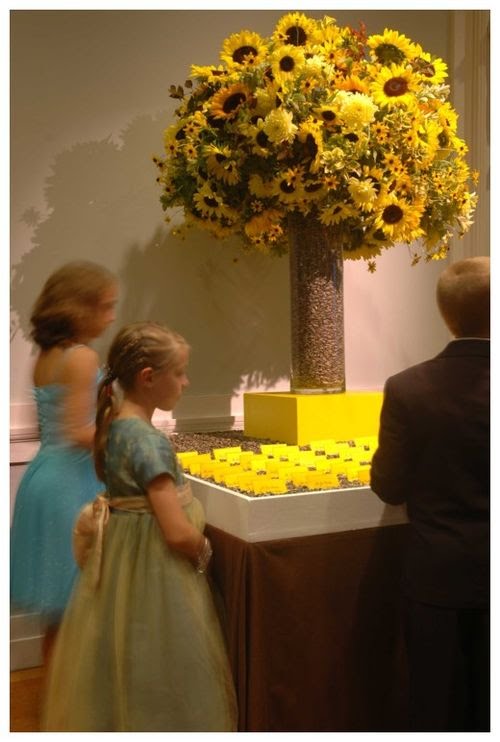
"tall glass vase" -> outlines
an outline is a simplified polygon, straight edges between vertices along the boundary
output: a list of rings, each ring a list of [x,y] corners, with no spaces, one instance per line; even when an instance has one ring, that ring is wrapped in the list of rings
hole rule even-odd
[[[288,218],[291,303],[291,392],[296,393],[339,393],[345,391],[343,275],[342,247],[330,228],[323,225],[316,219],[292,211]]]

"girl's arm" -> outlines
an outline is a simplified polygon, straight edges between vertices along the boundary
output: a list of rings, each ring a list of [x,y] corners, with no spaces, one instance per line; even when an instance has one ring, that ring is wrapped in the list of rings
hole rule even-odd
[[[179,502],[177,491],[174,481],[169,474],[161,474],[153,479],[148,485],[147,492],[153,510],[156,516],[165,539],[169,547],[184,554],[196,565],[205,545],[205,536],[189,522]]]
[[[98,367],[98,357],[96,352],[86,346],[80,346],[72,350],[68,355],[60,376],[59,381],[66,386],[66,393],[63,404],[62,419],[64,432],[69,440],[76,445],[92,449],[95,430],[96,382]]]

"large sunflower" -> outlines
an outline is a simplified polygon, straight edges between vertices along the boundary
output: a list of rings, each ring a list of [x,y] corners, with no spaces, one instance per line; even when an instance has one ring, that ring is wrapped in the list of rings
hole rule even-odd
[[[245,30],[231,35],[224,41],[220,55],[221,59],[227,66],[229,70],[239,69],[243,67],[254,67],[261,63],[265,57],[267,52],[267,47],[260,35],[254,32]]]
[[[282,17],[276,26],[273,35],[273,39],[286,45],[292,45],[296,47],[303,47],[314,44],[316,27],[314,20],[307,17],[303,14],[298,12],[292,12]]]
[[[424,204],[420,202],[415,202],[411,203],[392,194],[390,194],[379,208],[374,220],[374,230],[379,229],[394,241],[401,241],[409,243],[416,239],[424,234],[424,230],[419,226],[424,209]]]
[[[402,106],[409,108],[415,105],[415,94],[419,88],[419,81],[410,66],[393,64],[388,67],[383,67],[372,82],[370,90],[373,99],[378,105],[390,108],[397,106]]]
[[[228,87],[222,88],[214,95],[211,101],[209,110],[214,118],[219,119],[232,119],[236,117],[241,107],[248,104],[252,97],[251,92],[244,84],[237,83]]]
[[[370,50],[370,54],[372,59],[383,65],[400,64],[407,60],[412,60],[421,54],[421,47],[411,41],[404,35],[392,30],[385,29],[383,34],[369,36],[367,40],[367,44]]]
[[[299,72],[304,66],[305,59],[303,50],[291,45],[285,45],[276,50],[271,56],[271,67],[274,78],[279,82],[283,83],[289,80],[294,80],[297,76]]]

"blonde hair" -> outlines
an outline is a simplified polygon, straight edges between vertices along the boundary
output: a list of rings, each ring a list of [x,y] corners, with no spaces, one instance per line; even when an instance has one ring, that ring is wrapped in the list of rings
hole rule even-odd
[[[90,321],[95,310],[95,306],[106,289],[116,283],[116,278],[109,270],[100,265],[87,261],[75,261],[64,265],[53,273],[47,280],[34,305],[30,319],[32,327],[31,334],[32,339],[41,349],[46,350],[66,341],[73,340]]]
[[[106,375],[99,387],[97,400],[96,429],[94,444],[94,457],[96,472],[101,480],[105,482],[105,453],[109,427],[118,410],[118,401],[113,385],[114,380],[118,382],[124,392],[133,388],[138,374],[143,368],[150,367],[154,370],[166,369],[176,362],[181,348],[189,347],[185,339],[180,335],[164,325],[154,322],[148,321],[129,324],[120,330],[113,341],[108,352]]]
[[[443,271],[438,280],[436,292],[438,306],[445,322],[454,336],[459,337],[489,337],[490,329],[490,257],[483,256],[464,259],[450,265]]]

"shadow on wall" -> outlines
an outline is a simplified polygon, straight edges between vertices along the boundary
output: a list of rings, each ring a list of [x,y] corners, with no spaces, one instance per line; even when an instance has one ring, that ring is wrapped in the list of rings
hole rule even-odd
[[[150,319],[166,323],[184,335],[192,347],[189,395],[220,395],[221,403],[243,384],[247,387],[270,387],[289,374],[289,322],[288,268],[286,259],[273,259],[257,253],[245,253],[237,239],[222,242],[194,230],[185,242],[171,235],[169,226],[162,223],[163,217],[151,154],[160,152],[165,118],[159,115],[138,117],[123,131],[119,143],[112,139],[77,144],[57,155],[46,183],[45,194],[49,215],[43,221],[34,209],[28,209],[20,218],[33,228],[32,247],[12,268],[11,303],[15,316],[13,331],[29,337],[29,316],[33,302],[47,276],[68,260],[87,259],[102,263],[118,275],[121,287],[117,321],[95,345],[103,358],[113,335],[121,325],[132,321]],[[221,415],[230,415],[228,408],[219,410]]]

